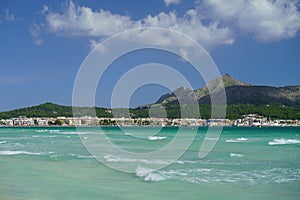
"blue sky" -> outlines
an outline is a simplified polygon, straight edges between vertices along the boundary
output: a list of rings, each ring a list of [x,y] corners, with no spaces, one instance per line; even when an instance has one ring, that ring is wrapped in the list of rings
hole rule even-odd
[[[4,0],[0,2],[0,83],[1,96],[0,105],[0,111],[40,104],[46,102],[52,102],[65,105],[71,105],[72,99],[72,89],[76,74],[82,62],[94,46],[99,42],[113,35],[131,28],[154,26],[173,29],[183,32],[193,38],[204,46],[214,60],[222,74],[227,73],[238,79],[252,84],[277,86],[294,85],[300,85],[300,61],[299,57],[300,47],[300,20],[299,1],[293,0],[278,0],[274,1],[262,0],[231,0],[227,1],[217,0],[160,0],[146,1],[136,0],[124,1],[120,0],[100,1],[87,0],[83,1],[29,1]],[[132,106],[153,102],[163,93],[168,90],[153,86],[145,88],[135,95],[132,101]],[[167,54],[160,58],[156,53],[150,54],[161,62],[172,65],[179,65],[184,72],[186,64],[169,62]],[[97,94],[97,105],[108,107],[109,103],[105,93]],[[152,59],[139,55],[135,61],[125,60],[128,65]],[[197,80],[195,76],[193,86],[197,88],[203,86],[203,82]],[[119,74],[117,64],[113,73]],[[187,74],[193,77],[193,73],[186,69]],[[108,79],[106,85],[112,84]]]

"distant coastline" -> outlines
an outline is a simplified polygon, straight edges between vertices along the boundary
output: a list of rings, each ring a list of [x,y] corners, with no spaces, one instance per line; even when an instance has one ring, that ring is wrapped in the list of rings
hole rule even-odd
[[[292,127],[300,126],[300,120],[281,119],[277,120],[271,120],[266,117],[255,114],[250,114],[242,116],[243,118],[233,120],[227,119],[211,119],[181,118],[177,119],[163,118],[128,118],[124,117],[118,118],[102,118],[86,116],[80,117],[59,117],[55,118],[41,117],[42,118],[36,117],[32,118],[22,117],[7,119],[0,119],[0,126],[5,127],[57,127],[98,126],[110,126],[133,127],[137,126],[160,127],[175,127],[179,126],[196,127],[216,127],[220,126],[231,127],[233,126],[238,127],[283,127],[287,126]]]

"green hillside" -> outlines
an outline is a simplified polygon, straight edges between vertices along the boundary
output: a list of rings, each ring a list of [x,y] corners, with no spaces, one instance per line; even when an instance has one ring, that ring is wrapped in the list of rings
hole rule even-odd
[[[257,114],[274,119],[300,119],[300,86],[279,87],[261,86],[255,86],[237,80],[226,74],[221,77],[214,80],[209,83],[204,87],[194,91],[182,87],[169,94],[162,95],[156,103],[142,106],[133,109],[129,109],[129,114],[126,109],[111,109],[95,107],[94,108],[78,107],[75,110],[76,116],[91,116],[95,109],[97,117],[131,117],[135,118],[144,117],[149,117],[149,111],[151,106],[151,112],[157,117],[165,117],[165,113],[161,111],[165,108],[168,118],[182,118],[179,101],[183,104],[190,115],[185,117],[198,117],[206,119],[211,118],[210,114],[211,109],[210,100],[211,96],[215,95],[220,95],[220,88],[219,81],[222,80],[225,87],[227,103],[227,113],[226,118],[231,119],[241,118],[243,115],[251,113]],[[55,117],[64,116],[69,117],[73,116],[73,111],[71,106],[63,106],[51,103],[46,103],[41,105],[4,112],[0,112],[0,118],[4,119],[22,116],[33,117]],[[200,113],[196,113],[197,109],[194,109],[199,105]],[[195,101],[190,100],[192,95],[195,95]],[[209,93],[211,90],[211,95]]]

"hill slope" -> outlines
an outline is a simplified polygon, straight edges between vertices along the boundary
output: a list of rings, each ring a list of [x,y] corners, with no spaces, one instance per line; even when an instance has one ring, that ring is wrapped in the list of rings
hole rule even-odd
[[[300,86],[279,87],[261,86],[255,86],[237,80],[226,74],[221,77],[214,80],[209,83],[204,87],[194,91],[182,87],[169,94],[162,95],[156,103],[139,107],[134,109],[129,109],[130,116],[135,118],[142,117],[149,117],[149,110],[152,105],[152,112],[155,110],[154,107],[159,111],[157,117],[159,117],[160,110],[163,106],[169,118],[180,118],[181,116],[179,101],[188,107],[192,118],[196,113],[198,117],[209,119],[211,111],[209,89],[210,89],[212,95],[220,96],[220,80],[222,79],[225,87],[227,102],[227,114],[226,118],[233,119],[239,118],[244,114],[254,113],[266,116],[271,118],[284,119],[300,119]],[[33,117],[55,117],[62,116],[71,117],[73,114],[71,106],[62,106],[51,103],[46,103],[41,105],[4,112],[0,112],[0,117],[5,119],[22,116]],[[99,117],[112,117],[111,109],[101,108],[95,107],[97,108],[82,108],[76,110],[80,111],[76,115],[80,116],[91,115],[92,111],[96,109],[96,115]],[[129,117],[125,109],[113,109],[113,111],[117,111],[119,117],[125,116]],[[194,112],[197,111],[196,107],[200,107],[200,117],[199,114]],[[194,95],[196,101],[191,101],[190,99]]]
[[[195,92],[199,104],[211,104],[210,97],[213,96],[218,97],[221,93],[220,87],[219,83],[222,78],[225,88],[226,94],[227,104],[252,104],[256,105],[269,104],[281,104],[287,106],[300,106],[300,86],[279,87],[263,86],[256,86],[245,83],[240,81],[233,78],[227,74],[226,74],[221,77],[214,80],[207,84],[206,86],[195,91],[189,91],[186,89],[185,93],[191,93]],[[178,100],[175,95],[175,93],[170,93],[162,96],[156,103],[167,104],[178,104]],[[180,95],[179,98],[184,98],[186,94],[182,97]],[[210,88],[211,93],[212,94],[208,93]]]
[[[0,118],[6,119],[11,118],[15,118],[20,116],[33,117],[51,117],[55,118],[60,116],[71,117],[73,116],[72,106],[64,106],[55,104],[48,102],[40,105],[24,108],[14,110],[5,112],[0,112]],[[97,116],[106,117],[112,117],[111,113],[106,111],[108,110],[104,108],[96,108],[96,112]],[[78,113],[78,115],[83,116],[90,115],[92,114],[90,114],[93,108],[79,108],[81,109],[77,109],[82,113]]]

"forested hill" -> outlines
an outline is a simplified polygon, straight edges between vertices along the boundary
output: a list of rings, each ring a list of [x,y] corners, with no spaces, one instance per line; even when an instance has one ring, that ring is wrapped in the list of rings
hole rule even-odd
[[[209,119],[211,111],[210,101],[211,95],[220,95],[219,81],[222,80],[225,87],[227,102],[227,113],[226,118],[231,119],[235,119],[239,118],[243,115],[252,113],[262,115],[274,119],[300,119],[300,86],[279,87],[261,86],[254,86],[235,79],[226,74],[221,77],[214,80],[209,83],[204,87],[194,91],[189,90],[184,88],[180,88],[175,92],[163,95],[156,103],[148,105],[141,106],[134,109],[129,109],[129,113],[124,109],[110,109],[97,107],[91,108],[80,108],[76,116],[90,116],[96,109],[96,115],[99,117],[113,117],[113,112],[115,117],[131,117],[135,118],[142,117],[148,117],[150,107],[152,107],[152,111],[156,109],[158,110],[157,117],[165,117],[164,113],[160,114],[163,107],[166,111],[168,118],[181,118],[180,107],[176,94],[183,94],[178,97],[183,98],[183,102],[192,93],[196,94],[197,101],[185,106],[188,106],[191,112],[196,111],[195,106],[199,106],[200,110],[200,115],[196,114],[201,118]],[[57,117],[62,116],[69,117],[73,116],[72,107],[70,106],[63,106],[51,103],[45,103],[40,105],[31,107],[23,108],[5,112],[0,112],[0,119],[12,118],[21,116],[32,117]]]
[[[1,112],[0,114],[0,118],[4,118],[5,119],[17,117],[21,116],[32,117],[60,117],[58,116],[73,117],[72,106],[64,106],[55,104],[48,102],[46,103],[40,105],[24,108],[12,110],[13,111]],[[98,116],[107,117],[112,117],[112,115],[107,109],[103,108],[96,108],[96,112]],[[91,113],[92,108],[82,108],[81,111],[82,111],[81,115],[83,116],[88,115]]]

